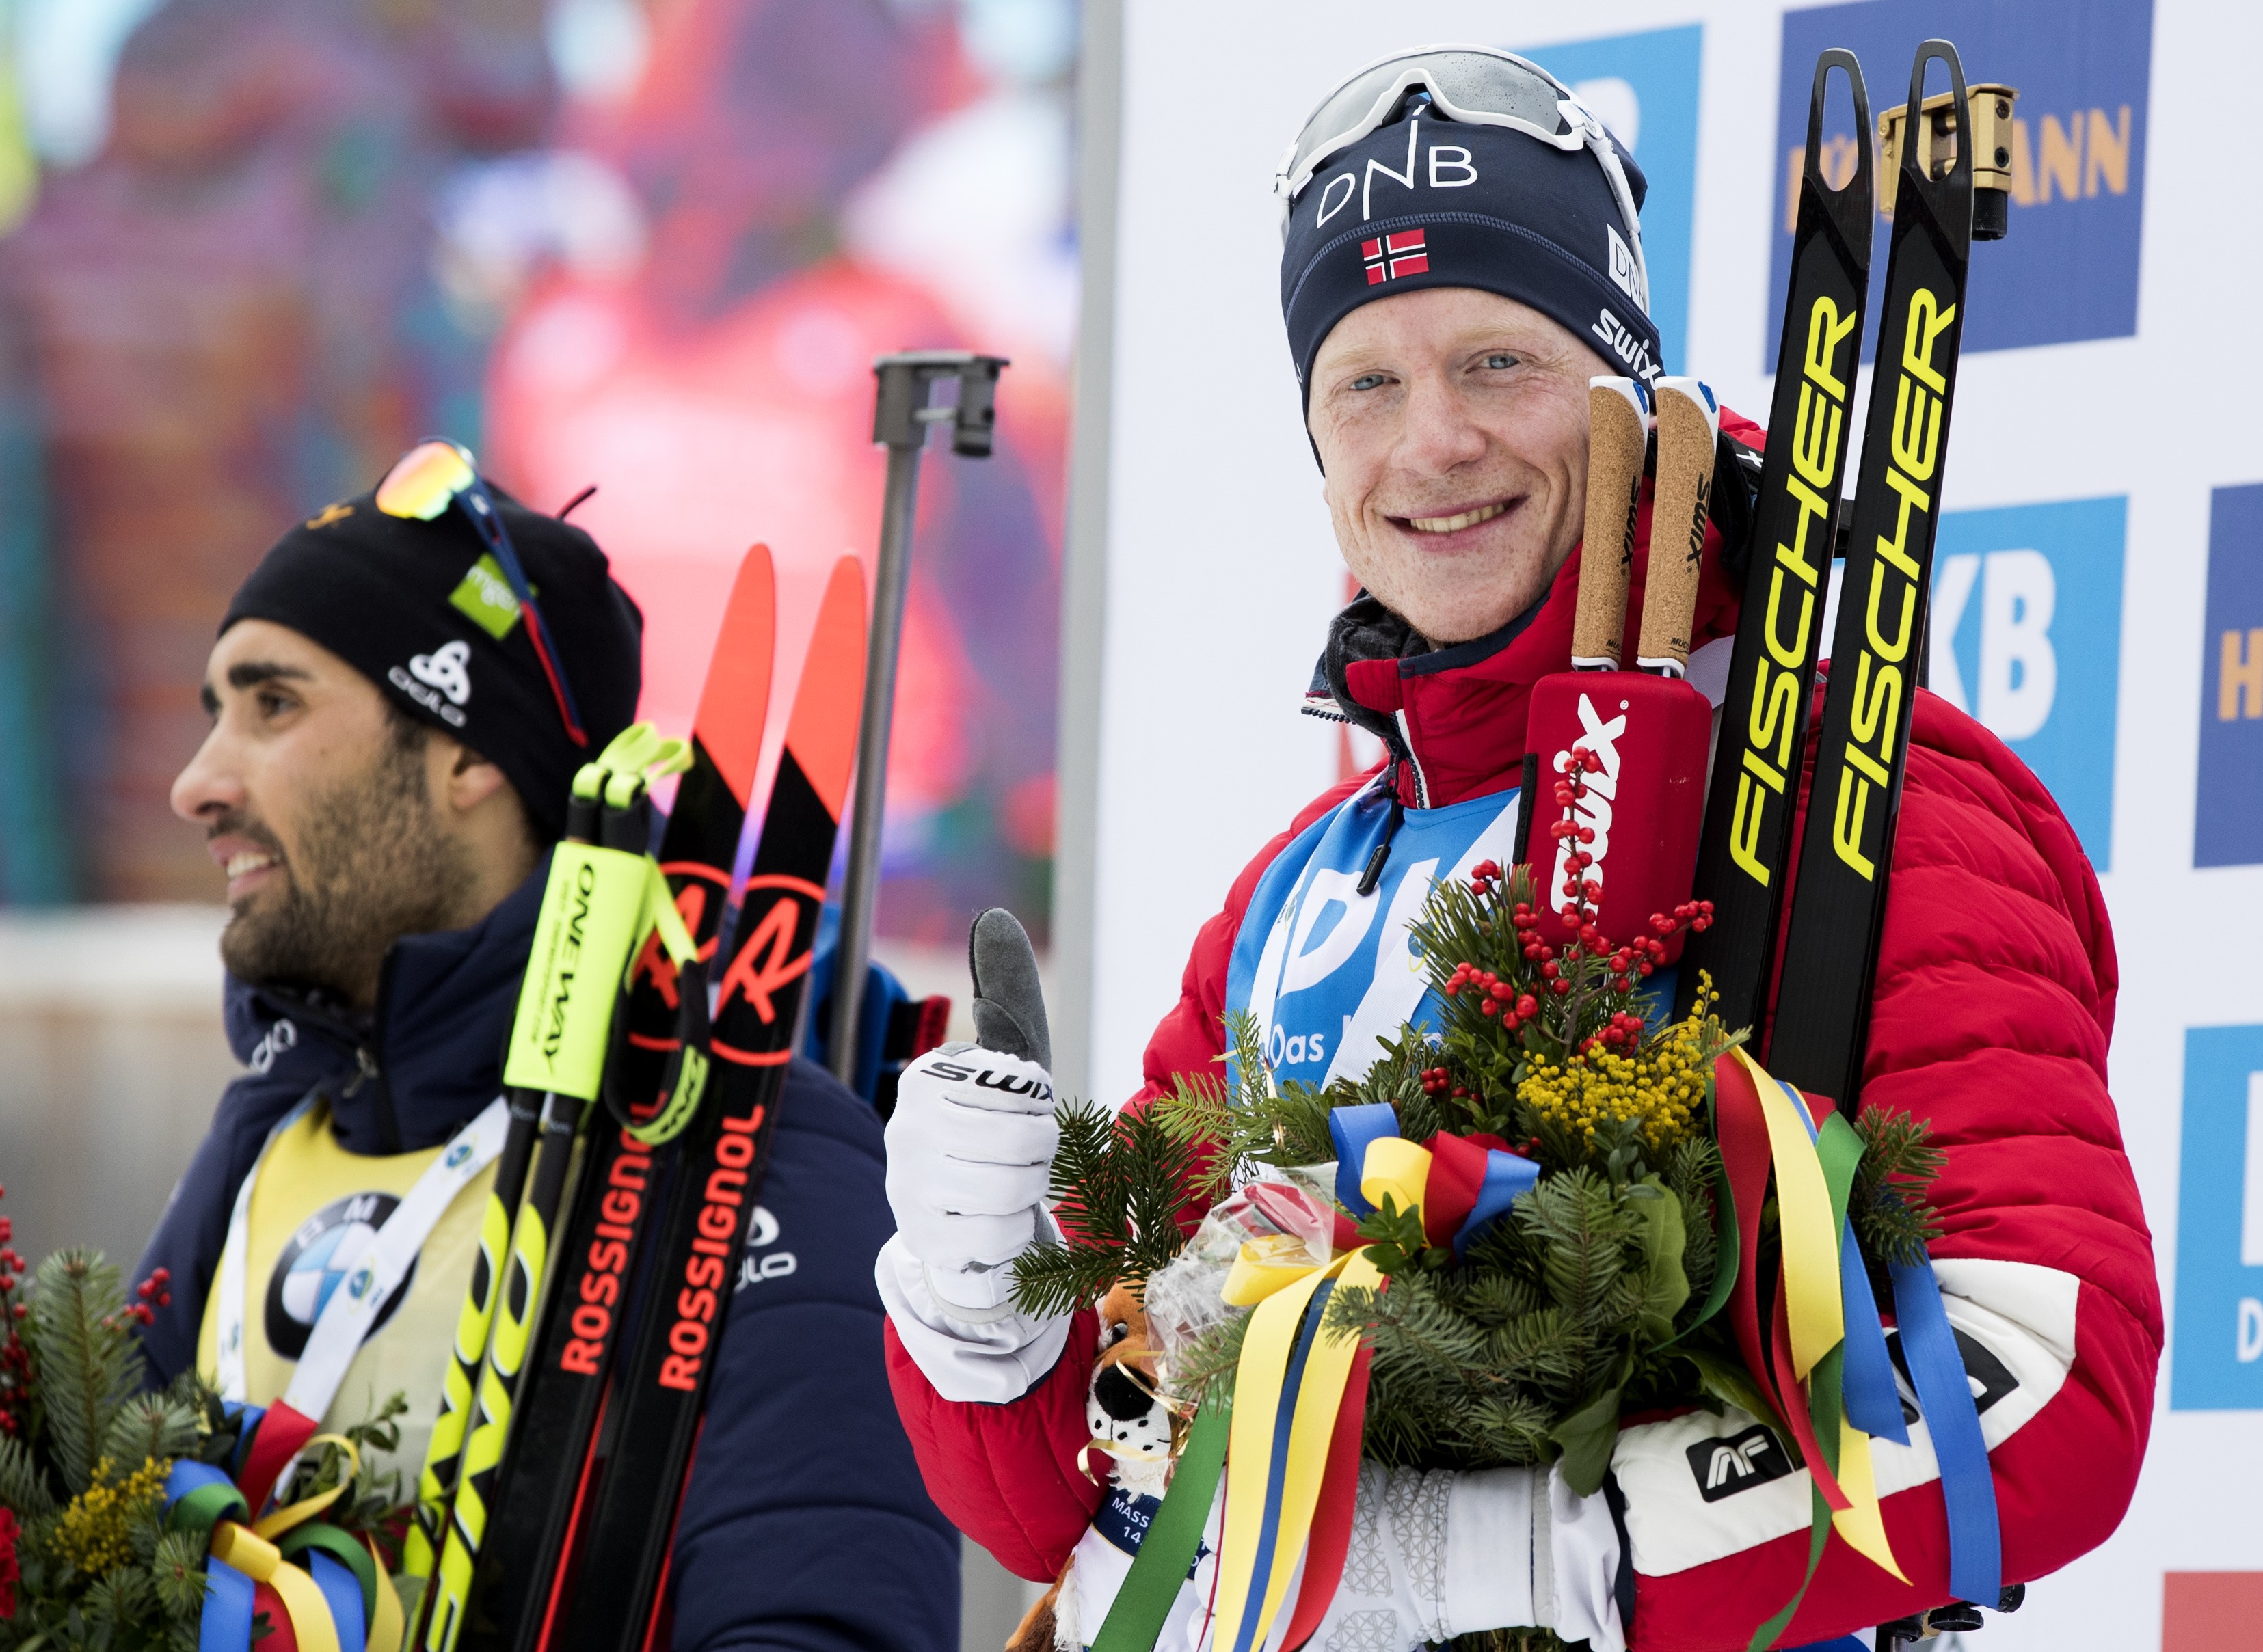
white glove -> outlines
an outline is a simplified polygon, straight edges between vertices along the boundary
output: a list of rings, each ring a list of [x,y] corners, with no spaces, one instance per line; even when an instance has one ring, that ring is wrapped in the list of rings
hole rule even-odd
[[[1002,1403],[1017,1398],[1052,1367],[1066,1338],[1068,1317],[1033,1321],[1010,1307],[1014,1257],[1054,1232],[1043,1202],[1059,1138],[1051,1077],[1036,1063],[968,1044],[951,1044],[929,1053],[904,1071],[886,1134],[886,1192],[898,1227],[878,1260],[875,1282],[908,1351],[944,1398]]]

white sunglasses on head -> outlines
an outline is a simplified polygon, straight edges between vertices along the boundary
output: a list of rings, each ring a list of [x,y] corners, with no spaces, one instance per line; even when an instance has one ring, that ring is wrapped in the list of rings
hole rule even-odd
[[[1443,45],[1392,54],[1357,71],[1319,103],[1283,155],[1273,187],[1281,205],[1281,231],[1285,241],[1293,202],[1330,159],[1392,121],[1411,92],[1422,91],[1438,113],[1457,122],[1517,130],[1566,153],[1586,148],[1595,156],[1614,191],[1642,293],[1649,291],[1637,210],[1618,150],[1602,124],[1569,89],[1537,64],[1509,52],[1479,46]]]

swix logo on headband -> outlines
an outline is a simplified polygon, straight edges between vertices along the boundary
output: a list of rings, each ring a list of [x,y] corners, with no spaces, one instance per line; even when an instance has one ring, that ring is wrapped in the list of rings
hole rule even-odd
[[[1429,268],[1427,254],[1426,230],[1419,228],[1363,242],[1361,249],[1369,285],[1379,285],[1389,279],[1428,271]]]

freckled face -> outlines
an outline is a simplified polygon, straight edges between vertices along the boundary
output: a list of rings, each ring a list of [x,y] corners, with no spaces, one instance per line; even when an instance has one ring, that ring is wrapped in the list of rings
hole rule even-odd
[[[1308,424],[1325,467],[1324,492],[1345,562],[1368,590],[1435,644],[1464,641],[1495,630],[1538,600],[1580,538],[1585,502],[1588,379],[1611,369],[1565,328],[1525,305],[1472,288],[1431,288],[1370,302],[1353,311],[1331,331],[1313,362]]]

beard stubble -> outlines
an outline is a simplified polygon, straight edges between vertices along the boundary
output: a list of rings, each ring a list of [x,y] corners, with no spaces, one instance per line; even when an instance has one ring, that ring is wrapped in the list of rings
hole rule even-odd
[[[298,853],[286,859],[271,828],[246,813],[225,818],[213,827],[258,840],[283,861],[284,883],[240,903],[221,941],[221,959],[233,975],[255,985],[319,989],[358,1004],[372,1000],[386,951],[401,936],[456,927],[475,876],[466,850],[442,833],[430,799],[424,760],[426,736],[420,725],[397,719],[369,767],[308,796]]]

